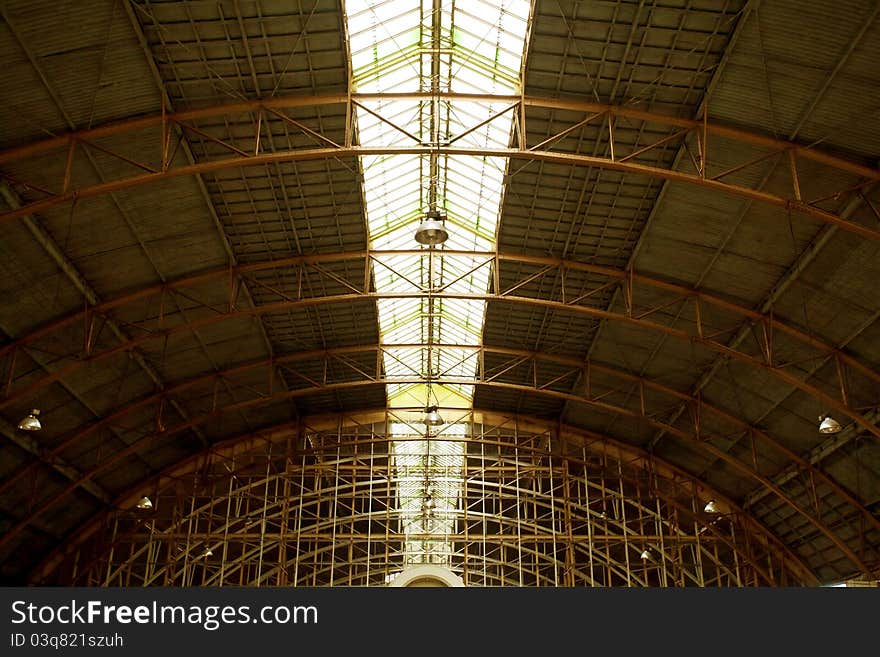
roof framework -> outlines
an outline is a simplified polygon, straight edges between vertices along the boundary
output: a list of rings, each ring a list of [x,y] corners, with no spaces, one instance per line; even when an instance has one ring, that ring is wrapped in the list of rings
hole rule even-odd
[[[61,544],[93,548],[149,482],[169,496],[160,474],[229,443],[239,456],[277,428],[295,446],[310,435],[315,461],[296,465],[302,478],[323,467],[317,444],[345,433],[394,471],[390,436],[411,431],[428,382],[465,395],[443,398],[450,424],[473,431],[475,411],[566,425],[565,439],[537,428],[526,436],[543,456],[511,454],[497,444],[499,463],[540,468],[539,484],[513,484],[497,501],[512,517],[516,496],[554,491],[548,513],[564,526],[572,511],[561,488],[563,462],[574,486],[598,443],[637,451],[646,470],[667,466],[692,487],[687,497],[613,480],[633,501],[633,515],[669,523],[673,509],[694,514],[708,498],[724,501],[743,532],[784,555],[788,583],[877,578],[880,567],[880,300],[875,283],[880,259],[878,9],[854,0],[844,12],[797,1],[536,3],[500,21],[458,5],[413,3],[393,21],[376,11],[320,0],[307,7],[269,0],[180,3],[94,1],[56,12],[53,3],[6,3],[0,28],[7,96],[0,132],[0,279],[7,302],[0,310],[1,559],[4,580],[51,579],[66,568]],[[561,572],[576,572],[577,583],[699,584],[697,572],[666,565],[641,576],[634,543],[586,553],[573,532],[569,555],[547,548],[545,517],[532,517],[530,557],[470,526],[468,535],[489,541],[479,553],[494,582],[560,584]],[[460,501],[478,494],[457,480],[484,461],[466,442],[459,473],[436,489],[437,516],[422,517],[432,441],[422,441],[411,476],[397,481],[395,522],[380,529],[401,553],[437,552],[459,560]],[[735,548],[717,563],[723,585],[768,582],[767,563]],[[350,570],[309,571],[316,583],[373,582],[394,572],[394,561],[374,571],[373,538]],[[427,206],[446,210],[451,241],[427,255],[410,237]],[[248,529],[240,526],[243,547],[226,576],[277,583],[281,570],[254,576]],[[156,575],[176,584],[212,576],[187,564]],[[44,431],[31,435],[14,427],[31,408],[40,408]],[[303,499],[357,505],[360,493],[327,497],[317,485]],[[834,436],[819,435],[816,418],[830,412],[845,428]],[[354,489],[362,452],[336,474]],[[303,550],[302,563],[317,564],[339,547]],[[353,510],[351,522],[330,529],[372,536]],[[747,561],[755,578],[733,578],[723,569]],[[264,498],[281,500],[258,475],[249,471]],[[256,450],[246,466],[284,461]],[[515,555],[535,566],[514,571],[501,566]],[[509,47],[514,32],[526,36],[526,49]],[[320,543],[326,527],[300,532]],[[138,573],[136,557],[118,572]]]
[[[249,436],[245,449],[239,439],[187,460],[154,482],[154,494],[163,514],[116,516],[112,524],[97,522],[80,535],[78,544],[68,548],[61,581],[97,585],[382,585],[397,576],[412,543],[421,543],[424,555],[458,572],[467,585],[708,586],[784,585],[810,578],[794,555],[750,524],[749,517],[720,499],[711,514],[701,510],[706,491],[665,464],[656,462],[628,448],[565,428],[564,451],[548,453],[546,443],[560,437],[559,426],[528,418],[514,419],[491,413],[466,413],[459,419],[466,430],[458,438],[450,432],[441,443],[459,448],[453,461],[448,454],[431,464],[435,481],[460,491],[457,506],[438,505],[428,518],[413,519],[412,509],[400,503],[401,492],[408,488],[408,475],[397,462],[399,451],[421,451],[422,436],[390,436],[386,426],[400,420],[388,410],[349,415],[355,426],[331,428],[325,418],[309,418],[310,435],[301,447],[292,444],[290,427]],[[522,508],[512,517],[509,506],[513,499],[522,500]],[[443,528],[455,524],[456,531],[439,541]],[[343,507],[344,513],[325,514],[326,506]]]

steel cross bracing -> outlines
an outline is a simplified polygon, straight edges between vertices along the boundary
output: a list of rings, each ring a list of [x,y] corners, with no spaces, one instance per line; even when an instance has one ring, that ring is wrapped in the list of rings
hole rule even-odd
[[[145,332],[141,339],[143,343],[163,337],[170,329],[162,329],[163,322],[167,321],[174,331],[188,330],[186,324],[175,325],[174,317],[163,317],[161,309],[164,305],[162,298],[182,288],[191,287],[222,278],[235,290],[237,275],[246,276],[270,267],[295,267],[294,280],[300,280],[310,272],[344,284],[348,281],[327,269],[328,263],[335,259],[364,259],[367,253],[355,254],[338,254],[319,257],[297,258],[271,263],[254,263],[232,271],[225,269],[221,271],[209,272],[175,282],[166,287],[161,286],[116,299],[93,309],[62,320],[58,325],[49,327],[6,348],[5,356],[7,368],[13,368],[16,349],[28,346],[37,338],[51,336],[53,332],[65,326],[99,326],[105,314],[114,309],[122,309],[130,303],[152,302],[153,309],[145,322],[139,325]],[[692,303],[695,311],[715,305],[724,310],[734,312],[736,317],[735,324],[740,325],[744,318],[764,327],[758,334],[769,335],[775,333],[779,335],[790,335],[817,350],[820,357],[834,352],[811,337],[789,327],[772,317],[765,317],[743,308],[739,308],[726,301],[716,299],[708,295],[633,274],[550,259],[488,254],[484,254],[487,264],[497,257],[503,262],[507,260],[532,264],[537,271],[492,298],[510,300],[520,298],[525,304],[531,301],[526,297],[515,297],[510,293],[524,287],[530,280],[534,280],[552,269],[556,270],[569,271],[569,281],[573,273],[587,271],[594,274],[601,274],[613,284],[624,285],[638,299],[641,286],[649,289],[653,286],[666,291],[674,291],[683,303]],[[131,345],[122,345],[89,355],[88,342],[75,339],[76,351],[69,355],[75,360],[66,368],[62,366],[56,374],[60,376],[93,362],[128,350]],[[554,307],[578,309],[577,303],[589,298],[589,290],[580,289],[569,299],[553,302]],[[655,310],[637,306],[617,319],[645,322],[645,313],[657,314]],[[2,403],[8,405],[21,397],[24,392],[29,396],[48,383],[52,376],[27,386],[26,391],[18,391]],[[876,382],[877,376],[869,370],[862,371],[858,363],[842,353],[837,356],[846,367],[855,367],[853,373],[861,372]],[[237,314],[233,303],[231,308],[211,310],[207,320],[213,322]],[[710,340],[711,332],[704,329],[700,339],[700,324],[696,319],[699,313],[694,312],[695,322],[687,339]],[[764,369],[768,364],[747,354],[739,354],[746,361]],[[691,414],[698,434],[700,418],[704,417],[698,405]],[[382,381],[381,372],[373,371],[371,375],[361,380],[365,381]],[[599,280],[593,283],[594,290],[610,283]],[[87,330],[85,334],[93,336],[101,331],[96,328]],[[195,298],[188,289],[186,296],[191,304]],[[463,350],[472,357],[475,351],[472,347]],[[663,331],[663,326],[652,324],[651,328]],[[343,288],[343,298],[348,298],[348,288]],[[670,335],[682,337],[678,331],[672,331]],[[13,377],[8,379],[8,384],[19,380]],[[295,300],[290,299],[284,303],[295,305]],[[108,418],[112,422],[116,414],[110,414]],[[327,297],[323,301],[332,302],[333,298]],[[157,315],[155,306],[157,302],[160,310]],[[173,394],[180,394],[181,390],[175,389]],[[488,383],[495,381],[490,374]],[[749,435],[749,431],[743,431],[741,435]],[[358,289],[354,284],[348,284],[353,289]],[[364,267],[358,267],[358,271],[364,271]],[[86,354],[81,353],[84,344]],[[579,399],[579,395],[573,395],[573,399]],[[316,385],[316,389],[321,389],[320,385]],[[330,370],[324,367],[325,373]],[[583,309],[591,311],[587,306]],[[86,360],[80,360],[84,355]]]
[[[604,364],[549,354],[499,348],[448,345],[449,351],[460,351],[463,359],[473,359],[477,364],[476,383],[494,388],[533,393],[586,405],[604,412],[635,419],[655,429],[667,431],[698,451],[720,460],[765,488],[834,543],[863,573],[872,570],[830,527],[827,522],[852,522],[861,529],[880,530],[880,522],[834,479],[787,448],[771,435],[700,399]],[[31,515],[17,523],[0,542],[0,547],[13,539],[17,534],[74,489],[111,468],[158,438],[165,440],[229,413],[238,412],[321,392],[356,389],[360,386],[387,382],[382,369],[383,352],[401,345],[375,345],[304,352],[245,364],[193,379],[108,412],[105,418],[65,437],[45,456],[50,462],[98,431],[111,427],[124,427],[126,416],[147,411],[150,416],[160,415],[169,395],[187,399],[193,417],[176,425],[169,421],[160,433],[153,428],[131,435],[129,445],[113,453],[103,444],[98,464],[53,496],[36,505]],[[800,501],[800,490],[776,486],[763,472],[771,464],[781,463],[793,463],[803,471],[803,478],[795,483],[809,490],[805,501]],[[750,442],[751,458],[738,458],[723,449],[731,435],[746,436]],[[686,403],[691,411],[687,422],[671,425],[660,419],[679,403]],[[10,475],[0,486],[0,493],[27,476],[32,476],[40,460],[35,460]],[[295,382],[289,390],[273,391],[273,382],[281,372]],[[449,384],[463,384],[463,379],[441,376],[437,380]],[[492,370],[485,367],[486,356],[501,357]],[[578,376],[585,387],[572,393],[571,385]],[[222,382],[231,393],[230,398],[220,392]],[[417,383],[420,373],[414,373],[407,383]]]
[[[394,439],[369,427],[369,421],[388,425],[394,417],[387,410],[349,418],[359,429],[332,428],[334,421],[306,420],[304,425],[231,440],[170,469],[149,486],[158,507],[146,517],[130,510],[133,500],[120,500],[119,508],[94,521],[41,565],[36,579],[68,578],[69,583],[115,585],[129,580],[145,584],[233,584],[241,568],[250,571],[249,583],[307,584],[294,573],[308,572],[312,557],[325,556],[322,567],[343,569],[373,563],[383,577],[404,555],[395,545],[407,538],[396,530],[394,500],[395,474],[388,450]],[[711,585],[714,571],[729,585],[780,583],[782,577],[810,583],[813,579],[798,558],[740,509],[718,497],[723,509],[717,516],[701,510],[706,498],[715,494],[653,456],[603,438],[531,418],[467,412],[470,438],[459,439],[476,446],[458,475],[464,485],[461,505],[447,511],[460,527],[452,554],[472,565],[490,559],[490,551],[500,545],[520,556],[512,560],[523,568],[532,558],[548,559],[555,571],[544,584],[647,584],[646,570],[628,567],[647,544],[654,552],[653,571],[661,585]],[[200,568],[205,556],[215,556],[211,573],[200,582],[185,575],[190,567]],[[344,542],[346,558],[336,566],[326,564],[337,540]],[[695,549],[690,569],[682,559],[681,549]],[[318,509],[330,500],[337,511],[331,518]],[[382,555],[371,552],[370,545],[393,546]],[[525,500],[524,512],[515,511],[514,499]]]
[[[124,353],[131,348],[130,344],[114,346],[99,352],[91,351],[88,344],[100,334],[98,327],[111,310],[121,310],[131,303],[149,302],[147,308],[150,313],[144,322],[137,325],[145,332],[138,342],[143,344],[162,338],[171,331],[178,332],[188,330],[187,323],[177,324],[173,316],[163,317],[161,308],[165,305],[162,300],[165,296],[183,288],[194,287],[221,277],[235,290],[237,276],[248,276],[267,268],[284,267],[295,269],[294,280],[300,280],[310,273],[329,278],[338,284],[345,283],[362,294],[362,290],[327,269],[328,263],[336,259],[364,259],[368,253],[354,254],[337,254],[318,257],[296,258],[270,263],[256,263],[231,270],[226,269],[202,274],[148,290],[140,291],[70,317],[6,347],[5,352],[8,390],[13,394],[1,403],[6,406],[33,394],[52,380],[114,354]],[[759,327],[758,335],[771,335],[790,336],[817,350],[817,357],[826,357],[831,353],[848,371],[844,380],[851,380],[857,372],[876,384],[877,375],[843,353],[831,349],[814,338],[789,327],[771,316],[764,316],[707,295],[635,274],[550,259],[489,254],[482,254],[488,266],[497,256],[501,262],[508,261],[531,264],[535,267],[535,273],[527,276],[492,298],[530,303],[534,301],[527,297],[516,297],[511,294],[552,270],[568,271],[570,282],[574,273],[587,271],[592,274],[601,274],[607,281],[598,280],[592,283],[594,290],[609,284],[623,285],[629,291],[626,295],[638,300],[642,286],[647,290],[653,287],[669,292],[674,292],[680,303],[693,304],[694,323],[689,334],[683,336],[678,329],[670,330],[669,335],[691,340],[702,340],[712,345],[711,333],[725,334],[725,331],[708,331],[701,325],[699,308],[716,307],[734,314],[736,327],[745,319]],[[39,348],[39,339],[51,337],[56,350],[58,343],[52,334],[65,326],[90,326],[84,330],[88,340],[73,339],[77,349],[68,356],[73,362],[65,367],[62,361],[56,373],[37,382],[31,382],[22,390],[14,391],[10,385],[20,380],[14,376],[16,350],[35,344]],[[634,306],[626,312],[612,318],[644,324],[646,315],[657,315],[670,301],[665,301],[655,308]],[[594,310],[577,304],[589,299],[590,290],[581,289],[572,293],[572,299],[564,298],[552,303],[552,307]],[[206,320],[213,323],[237,314],[233,302],[229,308],[212,310]],[[758,367],[769,368],[768,363],[747,353],[739,353],[739,358]],[[698,434],[701,417],[700,407],[689,406]],[[381,372],[373,371],[364,381],[382,381]],[[780,367],[796,367],[796,363],[774,365],[769,371],[776,371]],[[652,323],[647,327],[653,330],[668,330],[661,324]],[[472,358],[478,351],[471,347],[462,350]],[[290,297],[285,303],[292,307],[298,302]],[[186,297],[191,304],[195,298],[187,289]],[[342,296],[347,299],[349,288],[342,288]],[[332,303],[334,297],[316,299]],[[172,328],[163,330],[162,325],[167,321]],[[490,375],[487,384],[498,380]],[[158,301],[158,315],[154,306],[150,312],[150,304],[155,306]],[[175,388],[173,394],[180,394],[182,390]],[[841,400],[846,388],[840,388]],[[303,297],[303,302],[317,301]],[[739,435],[748,436],[749,432],[745,430]],[[799,463],[788,454],[788,460]],[[251,310],[269,311],[260,307]],[[857,414],[856,409],[849,409],[850,413]],[[800,389],[812,390],[812,386]],[[560,379],[570,383],[571,379]],[[325,376],[329,369],[324,367]],[[359,265],[358,271],[365,271]],[[116,415],[110,414],[111,421]],[[26,374],[22,380],[28,381]]]
[[[496,273],[506,262],[533,268],[516,282],[498,290],[497,274],[490,277],[491,289],[485,294],[455,294],[440,290],[430,292],[435,298],[464,298],[520,304],[565,311],[623,323],[683,340],[755,367],[813,397],[823,407],[840,413],[880,439],[880,429],[862,415],[876,406],[880,374],[852,356],[783,321],[707,293],[632,272],[552,258],[509,254],[468,252]],[[413,281],[411,292],[379,294],[371,291],[370,269],[365,263],[384,260],[381,252],[362,251],[288,258],[209,271],[124,295],[55,321],[0,348],[4,386],[0,409],[24,402],[51,383],[102,360],[189,331],[243,316],[259,316],[290,309],[368,299],[425,297],[426,293]],[[15,368],[20,350],[41,348],[56,356],[54,372],[40,378]],[[803,378],[803,364],[829,357],[835,365],[835,381],[812,384]],[[554,300],[529,295],[529,285],[548,275],[559,273],[566,281]],[[236,306],[243,281],[276,297],[279,301],[244,307]],[[125,311],[126,325],[139,334],[123,342],[101,331],[106,319]],[[607,310],[590,305],[598,291],[620,287],[624,301],[621,310]],[[222,307],[198,300],[204,285],[218,282],[226,285],[227,301]],[[281,268],[288,271],[284,289],[261,282],[258,273]],[[732,347],[724,342],[724,338],[741,329],[744,321],[750,326],[752,339]],[[200,307],[203,312],[197,319],[184,319],[168,308],[171,300],[189,313]],[[320,280],[333,294],[310,297],[306,283]],[[672,326],[667,314],[687,308]]]
[[[533,97],[440,93],[438,99],[509,104],[496,117],[512,112],[516,145],[499,149],[474,148],[459,141],[486,121],[465,129],[439,146],[422,144],[415,135],[409,135],[412,146],[362,147],[353,142],[355,131],[349,129],[342,144],[322,134],[321,128],[289,116],[291,109],[329,105],[342,105],[350,118],[369,101],[403,99],[431,101],[437,94],[413,93],[409,94],[345,94],[256,100],[133,119],[75,132],[0,152],[3,176],[25,200],[22,206],[0,214],[0,223],[65,204],[176,177],[290,161],[391,154],[492,156],[602,168],[694,185],[780,207],[873,240],[880,239],[880,231],[834,213],[828,206],[844,197],[855,194],[880,177],[879,169],[832,155],[817,149],[710,122],[705,114],[702,121],[610,105]],[[754,165],[781,156],[786,161],[790,187],[784,193],[763,191],[748,174]],[[77,175],[83,156],[97,151],[122,163],[115,179],[95,184],[80,182]],[[610,148],[608,155],[584,155],[567,149],[568,140],[585,127],[599,125],[608,132]],[[300,132],[316,146],[269,152],[261,150],[260,130],[280,131],[284,126]],[[191,162],[179,155],[184,133],[196,133],[217,150],[201,161]],[[554,124],[567,124],[537,144],[528,143],[529,122],[547,120],[530,116],[534,111],[552,111]],[[651,157],[659,147],[681,145],[689,155],[676,170]],[[801,184],[806,167],[814,174],[816,167],[827,172],[816,196],[806,195]],[[628,134],[644,124],[652,129],[640,131],[654,140],[628,149]],[[233,144],[215,135],[230,120],[243,135]],[[139,138],[162,145],[155,153],[132,152],[131,143]],[[730,162],[729,144],[737,145],[743,159]],[[389,118],[378,117],[396,129],[403,130]],[[510,175],[516,175],[517,163],[510,163]],[[117,136],[128,145],[114,145]]]
[[[540,159],[616,169],[715,188],[724,192],[781,207],[874,240],[879,232],[829,210],[830,202],[859,195],[878,178],[877,170],[790,143],[716,125],[706,120],[690,121],[622,108],[511,96],[507,110],[516,114],[517,147],[498,154],[521,159]],[[877,373],[846,353],[776,319],[771,313],[759,313],[704,293],[626,272],[584,267],[551,259],[529,259],[493,254],[480,254],[494,271],[493,288],[484,296],[468,297],[540,305],[628,323],[699,344],[719,354],[763,369],[787,384],[814,397],[822,406],[850,417],[857,426],[880,437],[870,412],[877,408]],[[282,261],[295,267],[300,284],[275,290],[257,274],[276,265],[258,262],[256,268],[234,267],[224,271],[229,278],[229,308],[209,310],[217,316],[181,322],[178,313],[165,310],[172,301],[200,305],[190,293],[200,285],[224,277],[216,271],[189,277],[101,304],[3,346],[4,407],[22,402],[47,385],[81,368],[161,338],[245,314],[263,314],[310,305],[382,297],[370,292],[369,269],[362,279],[326,266],[344,259],[378,262],[380,258],[368,253]],[[256,127],[278,121],[301,131],[325,148],[271,154],[278,160],[363,154],[355,144],[330,142],[316,131],[283,111],[316,104],[349,103],[346,97],[316,97],[252,102],[128,121],[40,142],[0,154],[5,176],[24,200],[22,208],[0,215],[0,221],[31,214],[38,210],[171,177],[236,166],[247,166],[269,156],[256,144],[252,152],[213,138],[218,158],[185,164],[175,152],[182,146],[171,136],[196,129],[210,138],[210,120],[250,112]],[[58,354],[56,341],[52,345],[61,367],[42,379],[32,381],[16,362],[55,331],[80,332],[77,351]],[[727,183],[769,157],[787,160],[792,190],[786,195],[771,195],[757,187]],[[132,166],[129,174],[103,184],[78,186],[76,173],[80,160],[93,148]],[[599,119],[618,149],[605,158],[586,157],[565,151],[566,138]],[[128,303],[159,303],[159,310],[133,323],[132,340],[103,349],[96,345],[113,341],[101,327]],[[564,282],[558,298],[547,301],[528,296],[529,286],[555,269],[605,278],[569,293]],[[524,136],[532,109],[571,114],[582,113],[584,118],[571,118],[569,126],[537,144],[527,144]],[[163,147],[158,166],[144,165],[143,155],[114,150],[113,138],[160,130]],[[812,199],[802,199],[798,170],[806,165],[829,171],[841,186]],[[689,154],[692,171],[663,169],[650,163],[652,149],[677,142]],[[756,155],[722,169],[708,145],[710,137],[754,149]],[[652,143],[621,153],[627,121],[658,127],[668,132]],[[280,302],[246,310],[235,308],[243,282],[275,294]],[[603,284],[618,289],[624,305],[621,313],[594,308],[588,304]],[[497,273],[506,259],[535,267],[530,274],[501,291]],[[301,289],[311,275],[338,286],[339,294],[308,298]],[[829,358],[836,371],[836,381],[809,383],[814,364]],[[745,323],[752,338],[732,347],[721,343]],[[55,180],[34,173],[34,164],[51,173],[55,161]],[[667,308],[686,318],[673,323]],[[366,102],[371,98],[352,96],[350,103]],[[448,145],[449,152],[474,152]],[[73,322],[82,322],[82,328],[71,329]],[[878,214],[868,198],[866,207]]]
[[[203,516],[211,515],[211,509],[204,505],[194,512],[184,516],[172,530],[145,534],[129,534],[113,542],[115,548],[130,547],[128,560],[114,563],[101,586],[113,586],[133,563],[145,558],[147,550],[163,543],[165,551],[176,544],[202,548],[206,545],[234,552],[236,544],[242,543],[248,546],[245,553],[223,563],[227,575],[236,576],[236,567],[253,560],[268,551],[279,549],[284,542],[300,541],[323,546],[299,554],[297,559],[300,563],[316,556],[316,552],[330,552],[332,542],[390,544],[395,560],[404,555],[397,546],[411,540],[447,541],[454,538],[453,545],[500,543],[515,552],[520,550],[546,558],[539,550],[558,543],[566,546],[567,561],[553,560],[558,568],[572,574],[576,569],[582,577],[584,569],[575,567],[575,563],[597,559],[606,567],[613,566],[617,577],[626,578],[625,564],[610,557],[611,546],[628,541],[634,545],[664,542],[669,546],[664,558],[685,546],[698,546],[707,562],[712,562],[714,544],[737,551],[746,566],[756,569],[760,581],[773,581],[768,570],[744,557],[745,548],[724,535],[689,535],[637,534],[617,521],[609,521],[602,532],[555,535],[539,525],[526,520],[509,519],[471,509],[465,512],[475,526],[489,518],[502,527],[498,533],[482,533],[468,530],[451,537],[435,534],[402,534],[387,526],[386,522],[396,523],[400,514],[381,511],[354,514],[344,518],[347,523],[371,522],[376,527],[369,533],[337,530],[334,525],[343,523],[332,520],[296,531],[261,531],[263,523],[280,527],[289,515],[282,509],[272,508],[260,519],[248,521],[231,520],[210,532],[187,531],[178,527],[182,524],[206,524]],[[355,489],[354,503],[370,500],[362,490],[370,481],[359,485],[351,483],[353,477],[363,473],[363,469],[342,461],[337,467],[347,486]],[[145,586],[167,584],[168,569],[179,569],[184,564],[172,562],[154,569],[138,583]],[[333,489],[323,489],[304,495],[304,503],[295,505],[310,515],[322,500],[333,495]],[[480,481],[464,490],[464,496],[487,492],[496,495],[499,485]],[[253,585],[265,585],[280,575],[280,567],[265,570]],[[197,562],[204,557],[197,549],[186,547],[177,558]],[[636,512],[653,521],[656,512],[625,499]],[[688,569],[680,575],[690,585],[700,585],[699,573]],[[217,585],[224,581],[217,568],[202,585]],[[630,574],[637,585],[647,585],[640,570],[636,567]],[[501,474],[502,467],[483,469],[483,477]],[[728,575],[732,575],[730,566],[719,560],[716,565]],[[107,570],[107,562],[97,562],[94,570]],[[527,489],[514,490],[529,502]],[[447,556],[463,556],[460,547]],[[544,512],[548,504],[534,503]],[[274,483],[263,480],[256,484],[262,486]],[[240,494],[243,487],[239,485],[232,494]],[[556,579],[547,579],[546,584],[556,584]],[[472,554],[471,558],[479,562],[484,560]],[[218,503],[226,504],[226,499],[219,498]],[[183,584],[194,584],[184,579]]]

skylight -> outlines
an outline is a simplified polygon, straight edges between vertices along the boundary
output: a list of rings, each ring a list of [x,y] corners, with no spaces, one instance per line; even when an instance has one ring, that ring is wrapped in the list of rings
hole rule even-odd
[[[520,93],[520,71],[530,11],[528,0],[454,2],[449,0],[353,0],[345,2],[352,68],[352,90],[356,99],[357,140],[364,147],[421,147],[424,153],[377,155],[362,158],[363,186],[370,250],[383,252],[372,259],[376,291],[413,295],[377,301],[389,410],[441,403],[457,407],[470,407],[482,331],[486,302],[464,298],[438,298],[436,293],[483,294],[488,290],[491,272],[484,254],[494,252],[506,159],[479,155],[448,155],[439,151],[452,143],[478,150],[504,148],[510,144],[513,116],[508,100],[491,98]],[[431,208],[443,213],[449,238],[441,247],[418,247],[413,233]],[[404,482],[398,492],[405,533],[416,533],[417,522],[408,519],[411,510],[425,501],[423,484],[418,502]],[[438,545],[424,544],[419,554],[427,561],[444,552]],[[398,452],[394,456],[402,463],[423,453]],[[445,454],[442,441],[431,440],[430,449]],[[460,98],[456,94],[480,94],[482,100]],[[452,530],[435,517],[431,527]],[[407,444],[427,449],[428,440]],[[454,383],[430,384],[440,378]],[[399,98],[403,94],[418,94],[411,98]]]
[[[415,424],[393,423],[391,427],[392,435],[399,439],[393,443],[392,450],[402,531],[407,537],[405,552],[407,563],[425,563],[448,564],[453,551],[452,543],[449,539],[456,531],[455,522],[463,484],[464,443],[460,441],[426,439],[426,427]],[[447,427],[443,432],[447,437],[464,436],[467,428],[463,423]]]

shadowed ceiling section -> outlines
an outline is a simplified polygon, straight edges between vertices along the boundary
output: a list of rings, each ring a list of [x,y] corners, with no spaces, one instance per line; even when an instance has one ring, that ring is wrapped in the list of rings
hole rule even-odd
[[[479,583],[613,583],[683,583],[828,582],[880,574],[880,114],[880,7],[873,1],[763,0],[499,0],[214,0],[208,1],[96,0],[86,3],[10,0],[0,5],[0,299],[0,582],[21,583],[82,538],[80,528],[133,519],[138,498],[154,494],[163,551],[183,534],[174,517],[202,523],[219,501],[282,517],[287,462],[314,518],[301,538],[322,543],[306,550],[297,582],[383,582],[405,563],[433,562],[463,574],[474,553],[490,571]],[[123,567],[151,581],[225,581],[202,559],[208,546],[194,540],[159,573],[138,555]],[[229,448],[211,467],[213,484],[169,482],[158,474]],[[244,535],[228,572],[251,577],[254,525],[228,519]],[[634,535],[679,541],[644,561]],[[290,583],[281,553],[253,582]],[[569,556],[552,547],[567,515],[574,521]],[[327,528],[352,537],[353,571],[345,576],[346,548],[326,537]],[[387,569],[372,572],[382,546],[378,531],[394,545]],[[182,513],[189,490],[205,501],[204,512]],[[233,471],[250,482],[217,497]],[[726,511],[717,525],[704,509],[712,498]],[[701,578],[695,559],[708,558],[715,575]],[[504,534],[516,528],[518,508],[523,551]],[[37,408],[40,430],[18,427]],[[752,555],[744,537],[768,537]],[[369,511],[369,484],[384,488]],[[754,569],[737,580],[736,559]],[[518,571],[509,562],[521,558],[535,566]],[[352,514],[332,518],[332,503]]]

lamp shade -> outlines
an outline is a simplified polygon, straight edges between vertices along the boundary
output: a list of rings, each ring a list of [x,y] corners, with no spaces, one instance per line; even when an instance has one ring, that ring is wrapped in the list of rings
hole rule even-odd
[[[842,427],[835,419],[829,416],[825,416],[821,418],[820,417],[819,432],[823,434],[835,434],[841,431]]]
[[[32,411],[19,422],[18,429],[26,431],[38,431],[42,429],[42,425],[38,417],[40,413],[39,409],[32,409]]]
[[[415,234],[415,238],[417,242],[424,245],[433,246],[441,244],[447,240],[449,235],[442,221],[441,215],[435,209],[427,212],[425,218],[418,227]]]
[[[135,506],[139,509],[148,510],[153,508],[153,504],[149,497],[145,496],[141,497]]]
[[[424,421],[427,425],[431,426],[435,426],[443,424],[443,421],[439,413],[437,406],[431,406],[426,408]]]

